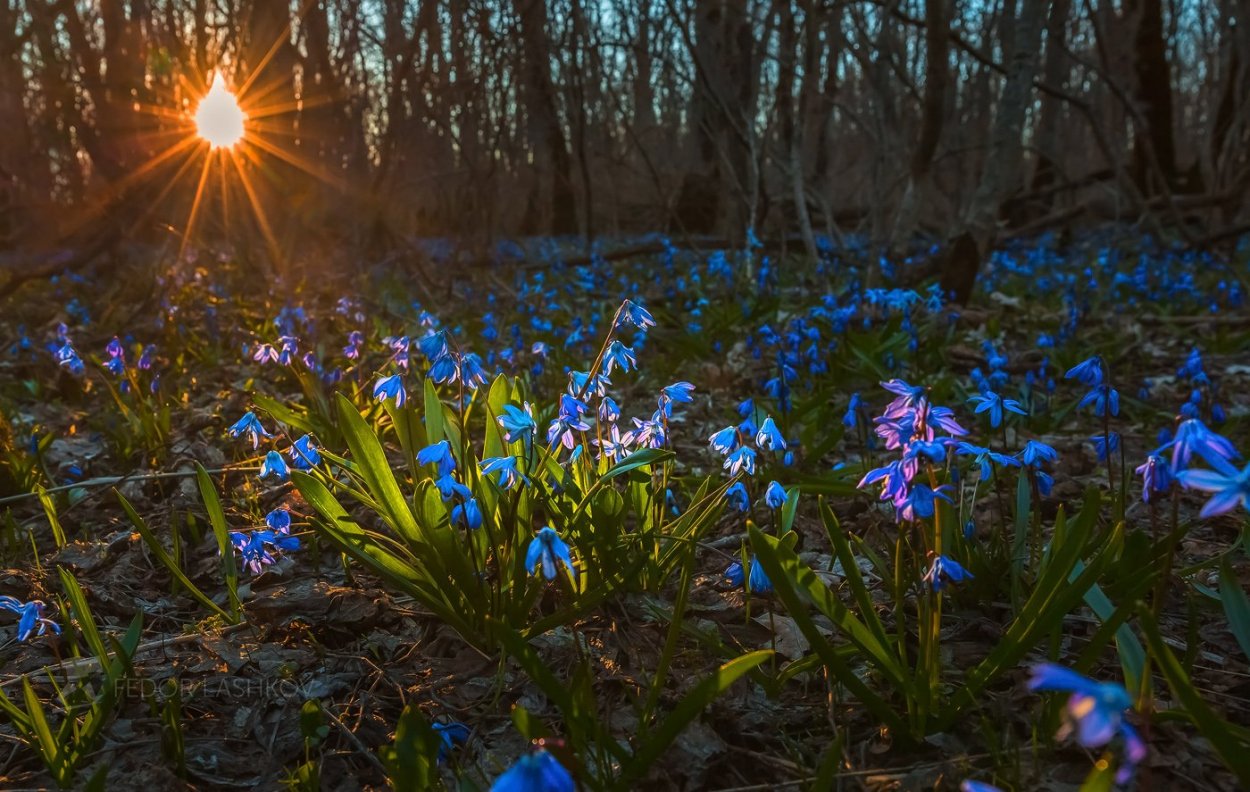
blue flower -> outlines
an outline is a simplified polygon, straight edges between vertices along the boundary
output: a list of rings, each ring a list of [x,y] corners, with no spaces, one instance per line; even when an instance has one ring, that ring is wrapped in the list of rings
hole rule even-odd
[[[773,509],[779,509],[784,506],[787,500],[787,494],[784,488],[776,481],[771,481],[766,490],[764,497],[766,504]]]
[[[482,459],[479,465],[483,474],[498,474],[498,482],[503,490],[510,490],[524,477],[520,474],[517,465],[517,457],[507,456],[505,457],[497,457]]]
[[[640,330],[645,330],[649,327],[655,326],[655,322],[653,316],[643,307],[629,300],[625,300],[621,307],[619,323],[622,324],[628,323],[633,325]]]
[[[1092,356],[1068,370],[1065,374],[1065,379],[1075,379],[1084,385],[1091,388],[1102,383],[1104,377],[1103,362],[1100,356]]]
[[[1106,417],[1108,413],[1112,416],[1119,416],[1119,396],[1118,391],[1103,383],[1094,386],[1078,405],[1078,409],[1083,409],[1092,404],[1094,408],[1095,415],[1099,417]]]
[[[975,577],[952,558],[944,555],[938,555],[933,560],[929,569],[922,578],[935,591],[940,591],[947,580],[957,583]]]
[[[265,566],[275,563],[275,558],[268,550],[266,544],[266,538],[273,535],[266,531],[254,531],[250,534],[232,532],[229,536],[234,547],[240,551],[244,568],[248,570],[254,575],[259,575]]]
[[[1025,466],[1032,467],[1037,467],[1043,462],[1055,462],[1058,456],[1057,452],[1050,446],[1035,440],[1030,440],[1026,444],[1021,453],[1021,458]]]
[[[465,527],[471,530],[476,530],[481,527],[483,516],[475,498],[470,498],[453,506],[450,518],[452,524],[459,527]]]
[[[493,782],[490,792],[576,792],[576,783],[571,775],[551,754],[544,750],[540,750],[521,758]]]
[[[942,485],[935,490],[926,484],[916,484],[911,488],[906,497],[896,504],[899,510],[899,518],[904,521],[913,522],[919,519],[933,517],[935,511],[937,498],[952,504],[951,498],[947,493],[950,485]]]
[[[777,427],[772,417],[768,415],[761,425],[755,437],[756,445],[763,450],[784,450],[786,447],[786,442],[782,434]]]
[[[1099,462],[1104,461],[1108,458],[1109,453],[1113,453],[1119,448],[1120,442],[1120,435],[1116,432],[1108,432],[1110,433],[1091,436],[1088,440],[1094,445]]]
[[[1028,686],[1031,691],[1062,691],[1071,693],[1067,705],[1068,716],[1075,725],[1077,741],[1086,748],[1097,748],[1107,745],[1119,732],[1124,736],[1128,747],[1128,765],[1136,764],[1144,755],[1144,745],[1134,745],[1141,742],[1135,731],[1124,722],[1123,713],[1132,706],[1132,700],[1124,687],[1116,683],[1099,683],[1064,667],[1049,663],[1043,663],[1033,666]]]
[[[740,512],[746,512],[749,508],[749,500],[746,488],[743,482],[740,481],[733,484],[726,492],[726,499],[731,507]]]
[[[457,481],[450,473],[450,470],[447,474],[436,478],[434,482],[435,486],[438,491],[442,501],[445,503],[451,501],[454,497],[458,497],[462,500],[467,499],[472,497],[472,491],[466,486]]]
[[[1135,472],[1143,477],[1143,487],[1142,500],[1149,503],[1155,495],[1168,491],[1171,487],[1174,477],[1167,460],[1157,454],[1151,454],[1143,464],[1135,468]]]
[[[858,392],[852,394],[845,414],[842,420],[843,426],[849,429],[853,429],[857,426],[858,420],[858,410],[862,405],[862,401]]]
[[[673,403],[689,403],[695,400],[693,395],[696,387],[689,382],[681,381],[670,385],[666,385],[660,389],[660,405],[666,417],[671,417]]]
[[[747,588],[750,593],[770,593],[773,589],[773,585],[755,555],[752,555],[749,566],[750,567],[747,579]]]
[[[302,470],[309,470],[321,463],[321,456],[314,440],[309,434],[305,434],[293,443],[289,452],[294,468]]]
[[[605,352],[602,366],[604,375],[610,375],[615,367],[620,367],[625,373],[637,368],[635,352],[618,340],[613,340]]]
[[[727,455],[736,449],[738,445],[738,435],[737,430],[734,426],[729,426],[716,432],[709,437],[709,445],[714,449],[723,455]]]
[[[526,555],[526,569],[531,570],[540,563],[545,578],[550,581],[555,579],[557,572],[557,561],[561,562],[576,581],[578,573],[573,563],[568,545],[550,526],[544,526],[530,542]]]
[[[272,511],[266,515],[265,521],[268,527],[276,533],[288,534],[292,522],[290,512],[285,508],[279,508]]]
[[[350,333],[348,339],[348,344],[342,350],[344,355],[351,360],[355,360],[359,358],[364,340],[363,332],[356,330]]]
[[[970,779],[964,779],[960,785],[960,792],[1002,792],[1001,789],[990,784]]]
[[[487,383],[487,376],[482,366],[481,358],[476,353],[468,352],[461,357],[460,364],[460,371],[465,386],[472,390],[476,390]]]
[[[451,354],[445,354],[434,359],[427,376],[433,381],[440,384],[452,384],[460,380],[461,372],[457,359]]]
[[[756,452],[748,446],[742,445],[726,457],[723,466],[732,475],[736,475],[742,470],[748,475],[754,475]]]
[[[1013,399],[1005,399],[993,391],[987,391],[969,399],[969,403],[977,405],[974,412],[978,414],[988,412],[992,428],[998,428],[1004,419],[1004,409],[1022,416],[1027,414],[1019,402]]]
[[[723,574],[724,578],[729,582],[732,587],[736,588],[743,585],[745,581],[745,573],[742,564],[738,561],[733,561],[726,569]]]
[[[36,636],[43,636],[49,629],[57,635],[61,635],[61,627],[54,621],[45,616],[46,604],[40,600],[32,600],[24,604],[12,596],[0,595],[0,607],[19,615],[17,640],[24,643],[37,628]]]
[[[467,742],[471,734],[469,727],[462,723],[456,722],[431,724],[432,729],[440,738],[440,745],[437,757],[439,763],[445,762],[454,748]]]
[[[243,434],[247,434],[252,441],[253,449],[257,449],[260,437],[268,438],[274,436],[265,430],[253,412],[248,411],[227,430],[231,437],[236,438]]]
[[[432,332],[418,340],[418,346],[422,354],[427,360],[432,362],[449,354],[449,346],[446,331],[441,330]]]
[[[447,476],[456,469],[456,462],[452,454],[450,445],[446,439],[421,449],[417,455],[417,463],[423,465],[436,464],[439,478]]]
[[[393,398],[397,407],[402,407],[406,401],[407,397],[400,374],[394,374],[380,379],[375,383],[372,393],[374,400],[380,402]]]
[[[536,430],[531,405],[527,401],[522,409],[510,404],[505,404],[503,408],[504,414],[497,417],[497,422],[505,431],[504,441],[511,443],[521,438],[528,447]]]
[[[1160,453],[1171,447],[1172,451],[1172,467],[1174,471],[1180,471],[1187,467],[1195,452],[1214,467],[1216,459],[1226,462],[1233,460],[1238,454],[1230,441],[1209,429],[1201,420],[1195,418],[1181,422],[1173,439],[1156,449],[1155,453]]]
[[[273,474],[278,480],[283,481],[289,477],[289,469],[287,464],[283,458],[277,451],[271,450],[267,454],[260,468],[259,477],[263,479]]]
[[[1185,488],[1214,493],[1201,510],[1200,516],[1209,517],[1226,513],[1233,510],[1239,505],[1244,509],[1250,510],[1250,463],[1238,472],[1234,467],[1217,456],[1210,461],[1215,470],[1190,469],[1176,473],[1176,478]]]
[[[597,414],[598,419],[601,423],[608,424],[614,423],[620,418],[620,411],[619,407],[615,401],[609,397],[604,396],[601,400],[598,407]]]

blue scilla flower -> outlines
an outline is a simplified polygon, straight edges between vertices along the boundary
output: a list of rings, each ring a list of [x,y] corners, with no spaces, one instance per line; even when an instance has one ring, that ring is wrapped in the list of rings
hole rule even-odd
[[[505,490],[511,490],[523,477],[518,470],[516,457],[506,456],[482,459],[479,465],[483,474],[498,474],[498,484]]]
[[[505,404],[503,408],[503,415],[498,416],[496,420],[500,426],[505,431],[504,440],[510,443],[522,439],[527,447],[536,431],[536,426],[531,405],[526,401],[521,409],[511,404]]]
[[[397,407],[402,407],[406,401],[407,395],[403,385],[402,376],[398,373],[378,379],[374,386],[372,393],[374,400],[380,402],[393,398]]]
[[[483,518],[481,510],[475,498],[470,498],[455,505],[451,511],[450,518],[452,525],[466,528],[470,530],[476,530],[481,527]]]
[[[261,364],[272,363],[279,363],[281,358],[279,351],[272,345],[268,343],[260,343],[251,357],[253,360]]]
[[[570,773],[547,751],[539,750],[521,758],[495,780],[491,787],[491,792],[576,792],[576,784]]]
[[[1109,454],[1113,453],[1120,447],[1120,435],[1116,432],[1108,432],[1110,433],[1091,436],[1089,440],[1094,447],[1099,461],[1104,461],[1108,458]]]
[[[1119,392],[1105,383],[1100,383],[1092,388],[1090,392],[1086,394],[1078,405],[1078,409],[1083,409],[1092,404],[1095,415],[1099,417],[1114,416],[1119,416]]]
[[[445,330],[429,332],[417,342],[418,347],[425,358],[431,362],[449,354],[449,344]]]
[[[1227,513],[1240,505],[1243,509],[1250,510],[1250,463],[1239,471],[1230,464],[1217,456],[1208,461],[1214,470],[1190,469],[1176,473],[1176,479],[1186,488],[1212,493],[1211,497],[1200,512],[1201,517],[1209,517]]]
[[[991,449],[964,442],[960,442],[956,447],[957,453],[961,455],[973,456],[979,465],[979,469],[982,480],[988,480],[992,474],[994,465],[1006,467],[1021,467],[1021,462],[1016,458],[995,452]]]
[[[914,408],[924,396],[925,390],[924,386],[913,386],[903,380],[896,378],[880,384],[884,389],[896,395],[895,399],[888,405],[882,415],[888,418],[895,418]]]
[[[756,444],[761,450],[784,450],[786,446],[786,441],[771,416],[767,416],[760,426],[755,438]]]
[[[748,446],[743,445],[727,455],[722,468],[729,470],[730,475],[737,475],[740,471],[750,475],[754,475],[755,469],[756,452]]]
[[[1196,418],[1183,421],[1179,424],[1174,438],[1160,446],[1154,453],[1159,453],[1172,448],[1172,471],[1181,471],[1187,467],[1195,453],[1214,467],[1214,459],[1228,462],[1238,457],[1238,453],[1230,441],[1209,429],[1201,420]]]
[[[773,585],[755,555],[752,555],[749,566],[749,572],[747,578],[747,588],[750,593],[763,594],[773,591]]]
[[[860,490],[879,481],[883,481],[880,499],[893,501],[897,502],[906,497],[909,478],[901,460],[895,460],[881,467],[868,471],[857,485]]]
[[[150,370],[153,364],[156,351],[156,345],[149,344],[145,346],[136,365],[141,370],[145,371]]]
[[[1102,383],[1104,378],[1103,360],[1098,356],[1092,356],[1068,370],[1065,374],[1065,379],[1075,379],[1085,386],[1092,388]]]
[[[461,370],[457,358],[451,354],[445,354],[433,360],[427,376],[437,384],[453,384],[459,381],[461,376]]]
[[[960,792],[1003,792],[1000,788],[987,783],[965,778],[960,784]]]
[[[440,763],[445,762],[456,747],[466,744],[472,732],[468,726],[459,722],[451,722],[447,723],[431,723],[431,728],[440,737],[440,744],[436,760]]]
[[[281,534],[288,534],[292,522],[289,510],[285,508],[281,508],[270,511],[265,518],[266,525],[276,533]]]
[[[348,359],[353,360],[359,359],[364,341],[364,337],[362,332],[358,330],[354,330],[349,333],[347,345],[343,347],[342,352]]]
[[[309,470],[321,463],[321,456],[314,440],[310,434],[305,434],[294,442],[288,452],[293,467],[302,470]]]
[[[724,571],[723,576],[730,585],[735,588],[742,586],[745,581],[745,573],[742,565],[740,561],[734,561]]]
[[[275,563],[276,558],[270,551],[271,547],[278,550],[289,551],[298,549],[300,545],[299,538],[292,536],[275,534],[273,531],[259,530],[247,534],[232,532],[230,536],[232,545],[240,551],[244,568],[258,576],[265,566]]]
[[[274,436],[265,430],[253,412],[249,411],[227,429],[230,436],[236,438],[244,434],[248,435],[252,442],[253,449],[257,449],[260,438],[268,438]]]
[[[619,324],[631,324],[637,328],[644,331],[649,327],[655,326],[655,321],[652,315],[642,306],[637,304],[630,300],[626,300],[621,304]]]
[[[662,388],[661,393],[662,404],[679,403],[689,403],[693,402],[693,394],[695,387],[692,383],[684,381],[679,381]]]
[[[709,445],[715,450],[723,455],[727,455],[734,451],[738,445],[738,433],[736,427],[729,426],[712,434],[709,439]]]
[[[547,580],[554,580],[558,571],[557,562],[563,563],[575,580],[579,575],[573,563],[568,544],[549,526],[544,526],[531,541],[526,552],[526,569],[531,570],[541,564],[542,573]]]
[[[726,492],[726,499],[730,507],[740,512],[746,512],[749,508],[749,497],[745,486],[743,482],[739,481],[732,485]]]
[[[1131,777],[1134,767],[1146,757],[1146,746],[1132,726],[1125,721],[1124,714],[1132,705],[1132,700],[1123,686],[1115,682],[1100,683],[1071,670],[1052,663],[1042,663],[1032,667],[1028,686],[1031,691],[1058,691],[1070,693],[1067,705],[1067,713],[1070,723],[1074,725],[1077,742],[1084,747],[1092,749],[1105,746],[1118,734],[1124,739],[1125,757],[1116,775],[1116,783],[1126,783]]]
[[[1054,463],[1057,459],[1058,455],[1054,448],[1039,441],[1031,440],[1026,443],[1021,453],[1021,459],[1025,466],[1037,468],[1042,462],[1049,462]]]
[[[597,411],[597,416],[600,423],[607,424],[614,424],[620,417],[620,411],[619,407],[615,401],[609,397],[605,396],[600,401]]]
[[[749,398],[739,403],[736,409],[740,417],[747,418],[753,415],[755,409],[753,399]]]
[[[858,423],[858,411],[863,403],[859,393],[857,392],[852,394],[845,414],[842,420],[842,425],[848,429],[854,429]]]
[[[969,399],[969,404],[976,404],[975,413],[979,414],[988,412],[991,426],[996,429],[1002,424],[1005,410],[1022,416],[1027,414],[1018,401],[1013,399],[1005,399],[993,391],[986,391]]]
[[[771,481],[766,489],[764,499],[767,506],[773,509],[778,509],[785,505],[787,498],[787,494],[784,488],[776,481]]]
[[[943,485],[935,489],[925,484],[915,484],[901,501],[895,501],[898,508],[898,516],[900,520],[912,522],[933,517],[938,499],[944,500],[948,503],[953,503],[948,493],[950,489],[949,485]]]
[[[482,364],[481,358],[475,353],[470,352],[463,355],[460,361],[460,370],[464,385],[471,390],[476,390],[487,383],[487,376]]]
[[[442,440],[436,443],[421,449],[417,455],[417,462],[422,465],[435,464],[437,467],[438,477],[442,478],[447,476],[456,469],[456,462],[451,450],[448,440]]]
[[[933,591],[940,591],[946,581],[957,583],[975,577],[952,558],[944,555],[938,555],[933,560],[928,570],[921,579],[930,586]]]
[[[267,454],[262,463],[259,473],[259,477],[263,479],[271,475],[275,476],[280,481],[285,481],[289,476],[289,467],[281,455],[275,450],[271,450]]]
[[[1142,465],[1135,468],[1135,472],[1143,478],[1142,500],[1149,503],[1158,495],[1167,492],[1171,487],[1174,477],[1167,460],[1158,454],[1150,454]]]
[[[13,597],[5,595],[0,595],[0,608],[11,611],[19,616],[17,639],[20,643],[26,641],[37,628],[36,636],[43,636],[49,630],[58,635],[61,635],[61,627],[54,621],[45,616],[46,606],[42,600],[34,600],[24,603]]]
[[[439,493],[441,500],[445,503],[450,501],[454,498],[458,498],[462,500],[471,498],[473,493],[469,488],[458,481],[450,473],[436,478],[434,482],[436,488]]]
[[[604,374],[609,375],[613,372],[614,368],[620,367],[625,373],[637,368],[635,352],[618,340],[613,340],[605,352],[602,368]]]

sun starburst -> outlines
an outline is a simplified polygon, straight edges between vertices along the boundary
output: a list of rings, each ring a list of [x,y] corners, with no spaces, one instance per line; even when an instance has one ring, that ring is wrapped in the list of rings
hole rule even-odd
[[[215,148],[230,148],[237,144],[244,136],[247,115],[240,106],[235,96],[225,85],[224,81],[219,73],[214,73],[207,92],[196,109],[193,119],[198,135]]]

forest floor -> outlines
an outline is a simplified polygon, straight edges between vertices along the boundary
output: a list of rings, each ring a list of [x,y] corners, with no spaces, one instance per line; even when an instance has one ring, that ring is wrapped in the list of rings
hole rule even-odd
[[[1101,755],[1060,736],[1063,697],[1028,691],[1029,665],[1049,658],[1105,681],[1125,681],[1126,655],[1148,644],[1135,606],[1144,602],[1190,685],[1181,693],[1160,669],[1130,691],[1149,751],[1131,783],[1142,789],[1233,789],[1237,782],[1185,696],[1193,692],[1242,739],[1250,725],[1250,667],[1225,593],[1250,581],[1250,524],[1243,509],[1200,519],[1206,493],[1176,489],[1145,503],[1136,469],[1182,415],[1196,415],[1242,450],[1250,437],[1250,336],[1243,252],[1230,263],[1103,234],[1061,250],[1045,239],[997,255],[969,307],[945,306],[930,293],[861,289],[863,251],[830,252],[820,267],[763,252],[676,251],[568,268],[550,250],[525,254],[543,267],[456,268],[457,279],[412,287],[413,272],[376,270],[349,276],[307,271],[262,280],[226,256],[169,264],[134,263],[29,285],[0,314],[0,594],[43,602],[64,633],[18,640],[18,622],[0,613],[0,688],[20,711],[26,679],[56,732],[68,719],[79,726],[41,743],[7,710],[0,713],[0,787],[41,790],[61,783],[149,789],[402,788],[414,778],[388,750],[406,706],[414,703],[427,722],[468,727],[431,776],[454,787],[485,789],[544,733],[551,751],[588,789],[611,788],[628,761],[586,754],[608,739],[633,756],[712,671],[756,649],[773,653],[694,714],[626,788],[737,790],[822,787],[849,789],[954,789],[967,777],[1014,789],[1079,789]],[[622,474],[605,488],[651,487],[671,527],[700,503],[699,483],[731,481],[707,438],[724,427],[774,416],[790,452],[760,450],[747,512],[724,507],[699,526],[693,554],[666,575],[619,585],[591,607],[579,607],[590,589],[530,576],[527,614],[553,622],[524,642],[569,695],[567,702],[515,652],[467,640],[428,604],[343,551],[323,529],[324,516],[290,481],[256,475],[267,452],[335,419],[330,394],[341,390],[378,431],[403,493],[430,492],[371,393],[378,378],[396,369],[395,337],[413,338],[409,404],[429,410],[417,340],[436,327],[480,357],[490,380],[498,369],[521,380],[538,417],[539,447],[571,370],[588,370],[623,299],[649,308],[657,325],[633,345],[638,371],[613,373],[611,393],[625,415],[649,416],[662,386],[690,381],[693,401],[674,403],[663,458],[644,482]],[[972,579],[945,587],[930,717],[917,727],[914,701],[822,614],[797,616],[778,590],[747,592],[724,574],[731,563],[755,555],[748,527],[779,535],[853,613],[869,601],[909,666],[922,658],[923,584],[897,565],[927,566],[914,532],[859,479],[891,459],[871,423],[893,397],[877,384],[896,377],[927,388],[932,403],[950,406],[972,441],[1014,456],[1032,439],[1058,451],[1048,496],[1010,478],[982,480],[960,456],[945,531]],[[1005,643],[1062,511],[1071,520],[1093,496],[1084,564],[1114,544],[1098,589],[1130,634],[1114,633],[1093,595],[1083,597],[951,718],[966,675]],[[238,619],[196,465],[207,469],[231,532],[259,528],[274,510],[288,509],[300,548],[273,552],[259,574],[238,568]],[[1063,373],[1098,354],[1120,395],[1110,470],[1093,446],[1108,427],[1080,403],[1086,388]],[[109,683],[93,658],[90,617],[113,654],[138,613],[142,632],[109,702],[96,697]],[[886,728],[812,642],[814,628],[848,669],[915,727],[910,735]],[[1025,408],[992,428],[969,402],[984,381]],[[821,500],[856,549],[857,589],[831,543]],[[226,431],[250,410],[271,434],[259,447]],[[325,471],[350,452],[320,431]],[[166,558],[136,530],[114,490],[134,507]],[[555,525],[571,511],[552,505],[523,530]],[[786,490],[787,507],[772,508],[760,499],[774,479]],[[463,391],[452,384],[435,390],[450,417]],[[63,573],[80,585],[90,613],[74,608]],[[619,530],[637,531],[650,507],[628,510]],[[466,455],[486,458],[482,432],[471,430]],[[67,341],[85,371],[57,363]],[[590,547],[570,542],[588,579]],[[262,343],[291,361],[257,362]],[[361,331],[360,357],[345,355],[351,331]],[[506,497],[486,521],[506,519]],[[368,503],[348,507],[365,525]]]

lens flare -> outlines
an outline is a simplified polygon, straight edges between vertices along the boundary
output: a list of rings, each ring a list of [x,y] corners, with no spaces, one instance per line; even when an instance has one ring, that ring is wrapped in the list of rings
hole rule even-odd
[[[210,81],[208,91],[199,104],[193,118],[198,135],[214,148],[231,148],[244,136],[244,126],[247,116],[240,107],[236,98],[225,86],[224,81],[218,73],[214,73]]]

